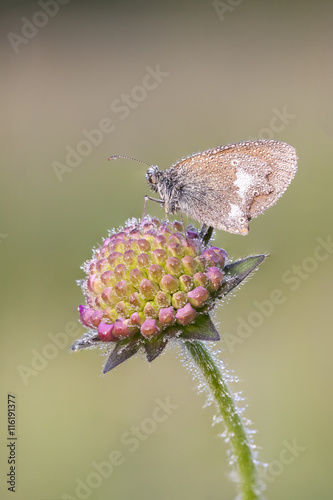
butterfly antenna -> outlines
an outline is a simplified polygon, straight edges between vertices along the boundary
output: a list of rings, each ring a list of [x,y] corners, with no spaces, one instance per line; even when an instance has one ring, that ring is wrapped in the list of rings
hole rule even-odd
[[[147,165],[149,167],[153,166],[143,161],[130,157],[122,155],[114,155],[110,157],[109,156],[108,160],[113,160],[121,158],[122,159],[126,159],[134,161]]]

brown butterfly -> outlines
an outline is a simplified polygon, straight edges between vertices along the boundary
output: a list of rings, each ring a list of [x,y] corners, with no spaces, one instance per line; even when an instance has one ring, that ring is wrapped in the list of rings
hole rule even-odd
[[[286,143],[270,140],[259,140],[236,143],[218,147],[194,154],[178,161],[166,170],[160,171],[157,166],[152,166],[147,170],[146,177],[151,189],[159,194],[160,200],[147,197],[162,204],[167,214],[172,214],[179,211],[208,226],[238,234],[246,235],[249,230],[249,221],[273,205],[284,192],[295,175],[297,168],[297,159],[295,149]]]

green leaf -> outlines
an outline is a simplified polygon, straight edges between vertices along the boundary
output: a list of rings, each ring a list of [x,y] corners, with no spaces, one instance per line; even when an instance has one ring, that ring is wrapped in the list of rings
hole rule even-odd
[[[186,340],[216,341],[220,340],[220,336],[211,319],[208,314],[199,314],[193,323],[184,327],[182,332],[179,338]]]
[[[106,373],[131,357],[136,354],[142,345],[142,340],[137,334],[131,338],[118,341],[116,345],[110,355],[104,367],[103,371],[104,375]]]
[[[226,281],[222,286],[219,296],[224,296],[236,287],[252,272],[256,269],[265,258],[265,255],[259,255],[255,256],[251,256],[241,260],[237,261],[225,266],[223,272],[224,270]]]

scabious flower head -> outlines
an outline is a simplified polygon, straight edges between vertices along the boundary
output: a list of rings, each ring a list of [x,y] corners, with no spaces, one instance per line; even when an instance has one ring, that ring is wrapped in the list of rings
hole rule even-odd
[[[115,342],[122,338],[130,337],[139,332],[145,339],[155,336],[172,325],[176,324],[185,326],[193,322],[197,315],[211,306],[212,302],[223,282],[223,269],[226,259],[226,252],[216,247],[204,248],[196,230],[191,228],[184,234],[182,226],[179,222],[170,223],[166,222],[160,223],[158,219],[146,218],[141,221],[131,221],[123,230],[110,235],[94,253],[93,258],[84,265],[88,277],[82,283],[86,298],[86,305],[79,306],[81,321],[84,326],[97,329],[99,340],[106,342]]]
[[[74,350],[98,343],[116,344],[111,361],[107,367],[107,371],[134,354],[140,347],[144,347],[149,361],[155,358],[163,349],[170,338],[183,336],[187,339],[218,340],[219,336],[208,315],[208,311],[213,307],[217,299],[230,290],[230,276],[225,276],[224,270],[227,260],[227,254],[224,250],[214,246],[208,247],[202,234],[190,225],[185,232],[182,224],[178,222],[161,222],[157,218],[147,217],[141,220],[130,220],[124,228],[112,232],[94,252],[92,258],[83,265],[87,278],[80,282],[86,299],[85,305],[79,305],[81,323],[90,331],[72,346]]]

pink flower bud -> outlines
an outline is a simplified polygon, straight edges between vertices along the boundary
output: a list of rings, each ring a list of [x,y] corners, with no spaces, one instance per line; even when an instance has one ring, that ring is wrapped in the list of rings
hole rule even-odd
[[[157,310],[155,308],[152,303],[148,302],[145,305],[144,309],[143,311],[146,318],[157,318],[158,316]]]
[[[220,261],[221,260],[219,255],[214,249],[210,248],[204,251],[201,256],[205,258],[207,262],[211,265],[218,265]]]
[[[107,307],[109,308],[104,309],[103,317],[113,323],[117,320],[118,316],[118,314],[115,308]]]
[[[158,335],[160,332],[160,330],[155,319],[146,319],[142,325],[141,328],[141,332],[144,337],[148,338],[152,336]]]
[[[98,260],[96,264],[96,269],[99,273],[103,273],[103,272],[108,270],[110,266],[108,260],[105,258],[101,258],[103,259]]]
[[[196,286],[202,286],[204,287],[208,282],[208,278],[205,273],[201,272],[197,272],[199,273],[194,274],[193,278]]]
[[[146,300],[150,300],[154,299],[155,296],[159,289],[157,285],[153,282],[147,279],[143,279],[140,284],[139,288],[141,293]]]
[[[152,264],[148,269],[148,279],[154,282],[159,283],[162,277],[164,272],[162,267],[160,265],[156,264]]]
[[[103,243],[103,247],[107,247],[109,243],[111,240],[111,238],[108,238],[104,239]]]
[[[101,295],[102,295],[102,298],[106,304],[112,305],[114,302],[113,297],[111,296],[113,289],[112,287],[105,287],[103,291]]]
[[[126,274],[126,268],[125,264],[121,263],[122,264],[118,264],[114,269],[114,275],[116,279],[117,280],[119,281],[124,279]]]
[[[132,229],[129,233],[129,236],[134,239],[137,240],[141,238],[141,234],[139,230],[136,228]]]
[[[199,286],[192,290],[192,291],[188,292],[188,298],[190,303],[193,307],[197,307],[199,308],[201,307],[208,301],[209,297],[209,293],[205,287]]]
[[[149,267],[150,263],[150,259],[148,254],[144,253],[140,253],[142,254],[138,255],[137,261],[139,269],[141,270],[145,270]]]
[[[198,263],[194,258],[193,256],[187,255],[183,258],[182,257],[182,262],[184,269],[186,273],[192,275],[197,271],[198,267]]]
[[[143,309],[144,305],[145,305],[145,301],[140,295],[138,292],[134,292],[129,298],[129,304],[135,309]]]
[[[131,333],[129,328],[128,321],[126,321],[119,319],[114,323],[113,336],[117,338],[116,339],[129,337]]]
[[[167,239],[165,236],[161,235],[157,235],[152,243],[153,248],[156,249],[164,249],[167,245]]]
[[[113,336],[112,332],[114,328],[114,325],[101,322],[98,327],[98,338],[104,342],[116,341],[118,339]]]
[[[187,303],[184,307],[178,310],[176,314],[176,319],[178,323],[184,326],[188,325],[189,323],[193,322],[196,316],[196,312],[193,308],[190,303]]]
[[[185,305],[187,302],[187,297],[186,293],[180,291],[175,293],[174,293],[172,297],[172,304],[175,309],[180,309],[185,306]]]
[[[91,316],[91,322],[92,326],[96,327],[97,328],[101,321],[103,316],[103,312],[101,311],[94,311]]]
[[[143,272],[136,268],[135,268],[131,270],[129,274],[129,280],[134,286],[138,286],[142,280],[144,277],[145,279],[145,274],[143,274]]]
[[[161,289],[166,292],[171,293],[173,293],[177,291],[179,287],[178,279],[174,277],[169,274],[167,274],[162,277],[160,284]]]
[[[127,293],[127,282],[124,280],[122,280],[117,283],[114,288],[114,291],[118,299],[121,299],[126,297]]]
[[[100,277],[96,274],[92,274],[88,279],[87,285],[89,290],[94,293],[97,294],[101,293],[104,288],[104,286],[100,279]]]
[[[120,301],[115,305],[115,309],[119,317],[124,317],[124,318],[129,316],[129,306],[124,302],[126,301]]]
[[[155,301],[158,307],[164,308],[169,307],[171,303],[170,294],[168,294],[160,290],[161,291],[158,291],[155,297]]]
[[[130,318],[130,324],[132,325],[141,326],[144,320],[143,321],[144,316],[142,313],[140,314],[137,312],[136,312],[132,314]]]
[[[123,258],[123,254],[119,252],[113,252],[109,255],[108,259],[110,266],[113,268],[117,265],[121,263],[122,263]]]
[[[116,280],[113,271],[110,270],[105,272],[101,275],[101,280],[104,285],[108,287],[111,287],[115,285],[116,284]]]
[[[165,267],[166,272],[172,275],[176,276],[180,276],[180,275],[182,271],[182,265],[180,260],[175,257],[169,257],[166,262]]]
[[[218,268],[214,267],[210,267],[206,272],[206,274],[213,285],[214,290],[216,291],[221,287],[223,280],[223,274]]]
[[[123,253],[125,249],[124,240],[121,234],[119,232],[119,237],[114,239],[111,238],[111,240],[108,246],[109,250],[112,252],[118,252],[122,254]]]
[[[172,307],[162,308],[159,312],[159,320],[162,325],[170,325],[174,323],[176,319],[176,313],[173,307],[171,306]]]
[[[182,245],[177,241],[171,241],[170,243],[169,241],[168,250],[169,254],[170,254],[175,257],[180,258],[184,256],[184,250]]]
[[[194,281],[192,277],[188,275],[181,275],[179,278],[180,290],[183,291],[187,292],[193,289],[194,287]]]
[[[145,239],[140,239],[137,241],[137,245],[139,253],[145,253],[150,252],[151,248],[151,246],[149,242]]]
[[[137,261],[137,255],[132,249],[128,250],[124,253],[123,258],[125,265],[129,267],[135,266]]]
[[[91,317],[93,312],[95,312],[92,309],[84,307],[83,305],[80,305],[79,308],[81,323],[88,327],[92,326],[91,325]]]
[[[158,228],[157,233],[159,235],[164,235],[167,239],[171,233],[171,230],[164,224],[160,224],[162,225]]]
[[[219,256],[219,267],[221,270],[224,266],[227,260],[228,256],[227,252],[225,250],[218,247],[214,247],[214,246],[210,248],[216,252]]]
[[[155,249],[152,253],[152,258],[153,262],[162,266],[164,265],[167,259],[167,254],[165,250],[163,249]]]

